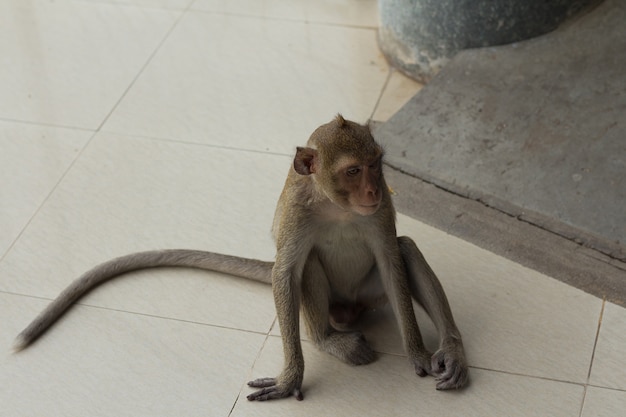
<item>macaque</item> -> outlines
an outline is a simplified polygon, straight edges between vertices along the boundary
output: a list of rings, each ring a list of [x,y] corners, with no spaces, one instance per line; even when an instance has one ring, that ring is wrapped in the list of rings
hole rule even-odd
[[[395,212],[383,174],[383,149],[375,141],[368,127],[349,121],[338,115],[334,120],[317,128],[304,147],[298,147],[276,210],[272,230],[277,249],[275,263],[193,250],[163,250],[135,253],[108,261],[90,270],[70,284],[15,340],[16,351],[25,348],[41,335],[78,299],[102,282],[134,270],[165,266],[181,266],[212,270],[271,284],[283,341],[284,367],[277,377],[255,379],[247,384],[259,390],[248,395],[247,399],[260,401],[294,396],[301,401],[304,365],[299,326],[301,314],[311,339],[318,348],[353,366],[367,364],[376,359],[376,354],[359,331],[345,329],[357,320],[362,311],[390,303],[400,328],[406,353],[418,376],[433,375],[436,379],[436,388],[441,390],[462,388],[468,381],[468,371],[461,337],[442,286],[416,245],[410,238],[396,236]],[[412,300],[417,301],[429,315],[436,327],[440,338],[439,348],[433,355],[424,345],[414,313]]]

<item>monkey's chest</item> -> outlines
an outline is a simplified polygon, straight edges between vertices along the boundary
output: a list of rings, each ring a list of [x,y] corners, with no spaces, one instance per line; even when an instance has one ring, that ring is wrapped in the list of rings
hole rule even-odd
[[[315,247],[318,256],[327,279],[334,294],[348,300],[356,300],[359,296],[360,291],[370,280],[377,280],[375,257],[361,229],[348,226],[341,226],[329,227],[320,234],[325,236],[318,241]]]

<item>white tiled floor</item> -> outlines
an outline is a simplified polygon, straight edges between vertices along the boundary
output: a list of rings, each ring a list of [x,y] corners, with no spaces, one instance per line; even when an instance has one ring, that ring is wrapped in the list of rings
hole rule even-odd
[[[276,374],[283,363],[270,287],[217,274],[177,269],[141,272],[110,282],[90,294],[34,346],[16,355],[9,351],[14,337],[66,284],[87,268],[110,257],[142,249],[170,247],[198,248],[271,260],[274,253],[269,231],[276,202],[295,147],[304,143],[313,129],[339,112],[356,121],[386,120],[421,87],[390,69],[376,47],[377,4],[371,0],[109,1],[7,0],[0,3],[0,346],[0,416],[171,416],[333,415],[594,416],[622,416],[626,405],[626,311],[402,215],[398,216],[400,232],[414,237],[445,285],[465,341],[471,368],[471,386],[459,392],[436,392],[433,380],[416,377],[407,362],[389,309],[368,314],[365,332],[381,355],[376,363],[362,367],[347,367],[305,343],[305,402],[290,399],[262,404],[246,402],[247,379]],[[428,344],[436,341],[432,325],[418,312]]]

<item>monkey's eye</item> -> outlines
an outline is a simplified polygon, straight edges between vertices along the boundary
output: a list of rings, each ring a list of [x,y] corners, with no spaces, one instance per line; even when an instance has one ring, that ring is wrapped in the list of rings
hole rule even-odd
[[[354,176],[360,173],[361,169],[360,167],[349,167],[346,172],[348,176]]]

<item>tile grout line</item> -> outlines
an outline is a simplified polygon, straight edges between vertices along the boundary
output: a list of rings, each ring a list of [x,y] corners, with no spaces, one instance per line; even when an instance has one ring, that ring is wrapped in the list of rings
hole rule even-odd
[[[42,127],[48,128],[61,129],[73,130],[87,132],[93,132],[97,131],[94,128],[75,125],[70,125],[56,124],[48,122],[40,122],[31,120],[21,119],[17,119],[2,117],[0,115],[0,122],[7,123],[11,123]]]
[[[156,141],[170,144],[194,146],[204,147],[232,151],[251,153],[265,155],[293,157],[292,153],[285,153],[276,151],[272,151],[240,147],[235,147],[222,145],[211,143],[203,143],[190,140],[178,139],[138,134],[131,134],[106,130],[102,131],[102,133],[122,138],[135,138],[148,141]]]
[[[623,389],[611,387],[602,386],[600,385],[588,384],[589,387],[592,387],[610,391],[625,393],[626,393],[626,389]]]
[[[61,175],[58,180],[51,188],[44,198],[13,240],[4,253],[0,254],[0,264],[12,250],[21,237],[46,204],[52,195],[60,185],[89,145],[98,132],[90,130],[91,134],[82,146],[75,157],[70,163]]]
[[[604,314],[605,309],[606,305],[606,297],[602,299],[602,304],[600,313],[598,321],[598,325],[596,333],[592,352],[591,361],[587,377],[587,384],[589,384],[594,360],[598,341]]]
[[[277,322],[277,317],[275,316],[268,330],[265,334],[265,338],[258,351],[252,363],[251,367],[249,368],[248,379],[252,380],[253,376],[252,375],[253,370],[257,363],[260,357],[262,352],[267,345],[268,340],[271,336],[271,332]],[[243,388],[249,384],[243,383],[241,387],[233,404],[227,416],[230,417],[232,414],[241,397],[243,392]]]
[[[526,378],[537,379],[547,381],[560,383],[573,385],[584,386],[586,383],[572,381],[561,379],[547,377],[543,376],[527,374],[502,370],[487,368],[479,366],[469,365],[469,369],[476,369],[489,372],[493,372],[501,374],[516,376]]]
[[[29,226],[64,179],[72,169],[109,118],[124,98],[156,54],[157,53],[190,8],[192,3],[190,3],[185,10],[182,11],[179,16],[155,49],[150,55],[144,64],[106,116],[96,129],[79,129],[93,132],[88,139],[55,184],[51,188],[51,189],[29,219],[24,226],[13,240],[4,253],[0,253],[0,261],[1,263],[12,250],[17,242]],[[25,123],[36,124],[32,122]]]
[[[584,409],[585,399],[586,401],[587,390],[589,386],[591,374],[595,357],[596,350],[600,332],[604,313],[606,304],[606,297],[604,297],[602,301],[601,309],[598,321],[598,324],[594,341],[590,363],[586,382],[584,386],[579,415],[579,417],[582,417]]]
[[[83,307],[89,309],[102,310],[138,316],[182,323],[235,331],[258,335],[271,336],[270,333],[276,319],[274,318],[268,332],[258,331],[246,329],[223,325],[215,324],[192,320],[153,314],[116,308],[78,302],[76,302],[70,306],[70,310],[76,307]],[[19,297],[23,297],[51,302],[55,299],[53,298],[43,297],[0,290],[0,294],[6,294]],[[57,321],[55,321],[53,325],[55,325],[61,321],[63,317],[59,317]],[[62,315],[65,316],[66,312]]]
[[[195,0],[187,0],[190,2],[186,6],[180,7],[169,6],[163,5],[160,6],[158,5],[142,4],[124,3],[111,2],[110,0],[90,0],[94,3],[106,5],[109,5],[113,7],[128,8],[133,8],[153,10],[170,11],[184,11],[189,8],[191,4],[195,2]],[[88,0],[81,0],[84,1],[90,1]]]
[[[132,80],[108,113],[103,119],[99,126],[96,128],[96,132],[100,132],[103,127],[127,95],[139,78],[144,72],[145,70],[152,61],[156,55],[178,25],[185,15],[189,12],[192,2],[184,9],[181,9],[178,17],[169,29],[141,67],[138,72]]]
[[[379,106],[383,96],[390,82],[394,70],[390,65],[389,67],[387,76],[383,85],[376,101],[373,107],[373,109],[368,119],[368,124],[372,121],[375,114]]]
[[[378,31],[379,27],[376,25],[372,26],[347,23],[343,23],[329,22],[321,20],[313,20],[289,17],[264,16],[256,14],[248,14],[241,12],[232,12],[220,10],[206,10],[189,7],[188,11],[195,13],[206,14],[211,15],[250,19],[262,21],[274,21],[290,23],[296,23],[308,25],[336,27],[350,29],[369,30]]]
[[[196,10],[192,7],[195,2],[191,1],[185,9],[181,9],[180,15],[148,58],[144,64],[117,101],[96,129],[97,132],[100,132],[102,128],[119,105],[142,74],[166,41],[171,35],[185,15],[192,13],[222,14],[229,15],[226,13],[212,12],[208,12],[200,10]],[[334,24],[296,20],[286,20],[298,23],[311,24],[316,24],[346,28],[351,29],[372,30],[377,31],[378,27],[364,27],[341,24]],[[284,19],[265,17],[241,15],[235,15],[235,16],[256,18],[260,20],[273,20],[286,21]],[[390,76],[390,73],[385,84],[386,86]],[[380,100],[380,96],[376,104],[377,105]]]

